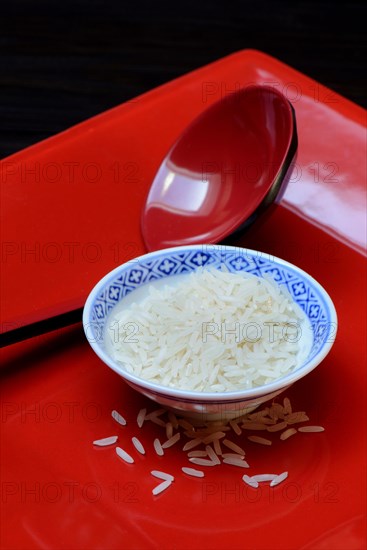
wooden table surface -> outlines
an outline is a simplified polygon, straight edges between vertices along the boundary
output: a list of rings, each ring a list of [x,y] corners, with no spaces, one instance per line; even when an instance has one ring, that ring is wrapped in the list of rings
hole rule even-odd
[[[241,1],[213,2],[206,0],[188,0],[179,4],[169,1],[136,0],[132,2],[116,0],[5,0],[1,4],[0,139],[0,154],[2,158],[198,67],[241,49],[255,48],[273,56],[306,74],[360,105],[366,105],[364,60],[366,55],[365,22],[367,18],[365,2],[359,1],[336,3],[332,1],[276,2],[265,0],[258,2]]]

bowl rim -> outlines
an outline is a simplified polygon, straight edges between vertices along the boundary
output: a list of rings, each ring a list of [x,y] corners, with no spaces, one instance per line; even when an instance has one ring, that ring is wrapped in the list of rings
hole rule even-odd
[[[129,384],[153,394],[175,398],[179,401],[209,403],[238,402],[260,397],[288,387],[315,369],[329,353],[335,341],[338,328],[338,319],[334,304],[330,296],[323,286],[307,272],[295,265],[272,254],[253,249],[217,244],[206,244],[202,244],[175,246],[146,253],[136,257],[116,267],[100,279],[92,289],[87,298],[83,310],[82,323],[86,338],[89,344],[99,358]],[[275,264],[290,268],[304,277],[319,291],[324,300],[330,316],[330,323],[335,323],[335,330],[332,340],[326,342],[313,359],[304,366],[274,381],[262,386],[235,391],[223,392],[198,392],[174,388],[157,384],[136,376],[126,370],[112,359],[102,348],[99,340],[91,340],[88,336],[88,328],[91,323],[91,314],[94,301],[104,287],[130,264],[141,259],[145,260],[159,255],[194,250],[203,250],[203,248],[223,251],[227,250],[231,252],[236,250],[251,257],[262,255]]]

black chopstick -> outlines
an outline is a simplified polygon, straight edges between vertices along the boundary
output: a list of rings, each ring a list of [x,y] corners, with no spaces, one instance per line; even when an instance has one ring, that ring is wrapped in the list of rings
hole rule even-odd
[[[7,331],[0,334],[0,348],[15,344],[33,337],[48,333],[56,330],[62,328],[81,322],[82,319],[83,307],[73,310],[48,318],[23,326],[18,327]]]

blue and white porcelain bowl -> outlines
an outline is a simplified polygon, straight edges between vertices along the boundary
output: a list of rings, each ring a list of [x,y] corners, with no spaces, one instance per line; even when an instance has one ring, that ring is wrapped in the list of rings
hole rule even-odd
[[[136,258],[116,268],[105,276],[92,290],[86,302],[83,315],[83,323],[86,336],[92,348],[102,361],[122,377],[131,387],[158,403],[186,415],[212,419],[234,418],[254,409],[264,402],[273,398],[313,370],[326,357],[334,342],[337,330],[337,315],[331,299],[322,286],[308,274],[290,263],[276,257],[257,251],[221,245],[192,245],[160,250]],[[208,267],[219,268],[224,265],[231,272],[244,271],[260,277],[270,277],[278,284],[286,288],[293,299],[305,313],[308,323],[302,332],[299,345],[305,350],[302,360],[292,371],[273,382],[256,388],[236,391],[217,393],[186,391],[162,386],[134,376],[112,358],[106,347],[105,333],[111,312],[119,303],[119,309],[128,295],[144,285],[164,279],[168,282],[170,277],[192,272],[203,266]]]

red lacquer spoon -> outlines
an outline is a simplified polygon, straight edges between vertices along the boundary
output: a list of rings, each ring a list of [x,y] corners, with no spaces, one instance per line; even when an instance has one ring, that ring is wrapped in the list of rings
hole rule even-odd
[[[142,233],[148,250],[155,250],[172,246],[202,243],[219,243],[234,232],[243,230],[251,224],[275,199],[279,200],[289,177],[297,148],[297,134],[294,110],[288,100],[278,91],[267,86],[253,85],[227,96],[214,104],[205,111],[182,133],[165,158],[153,182],[142,213]]]

